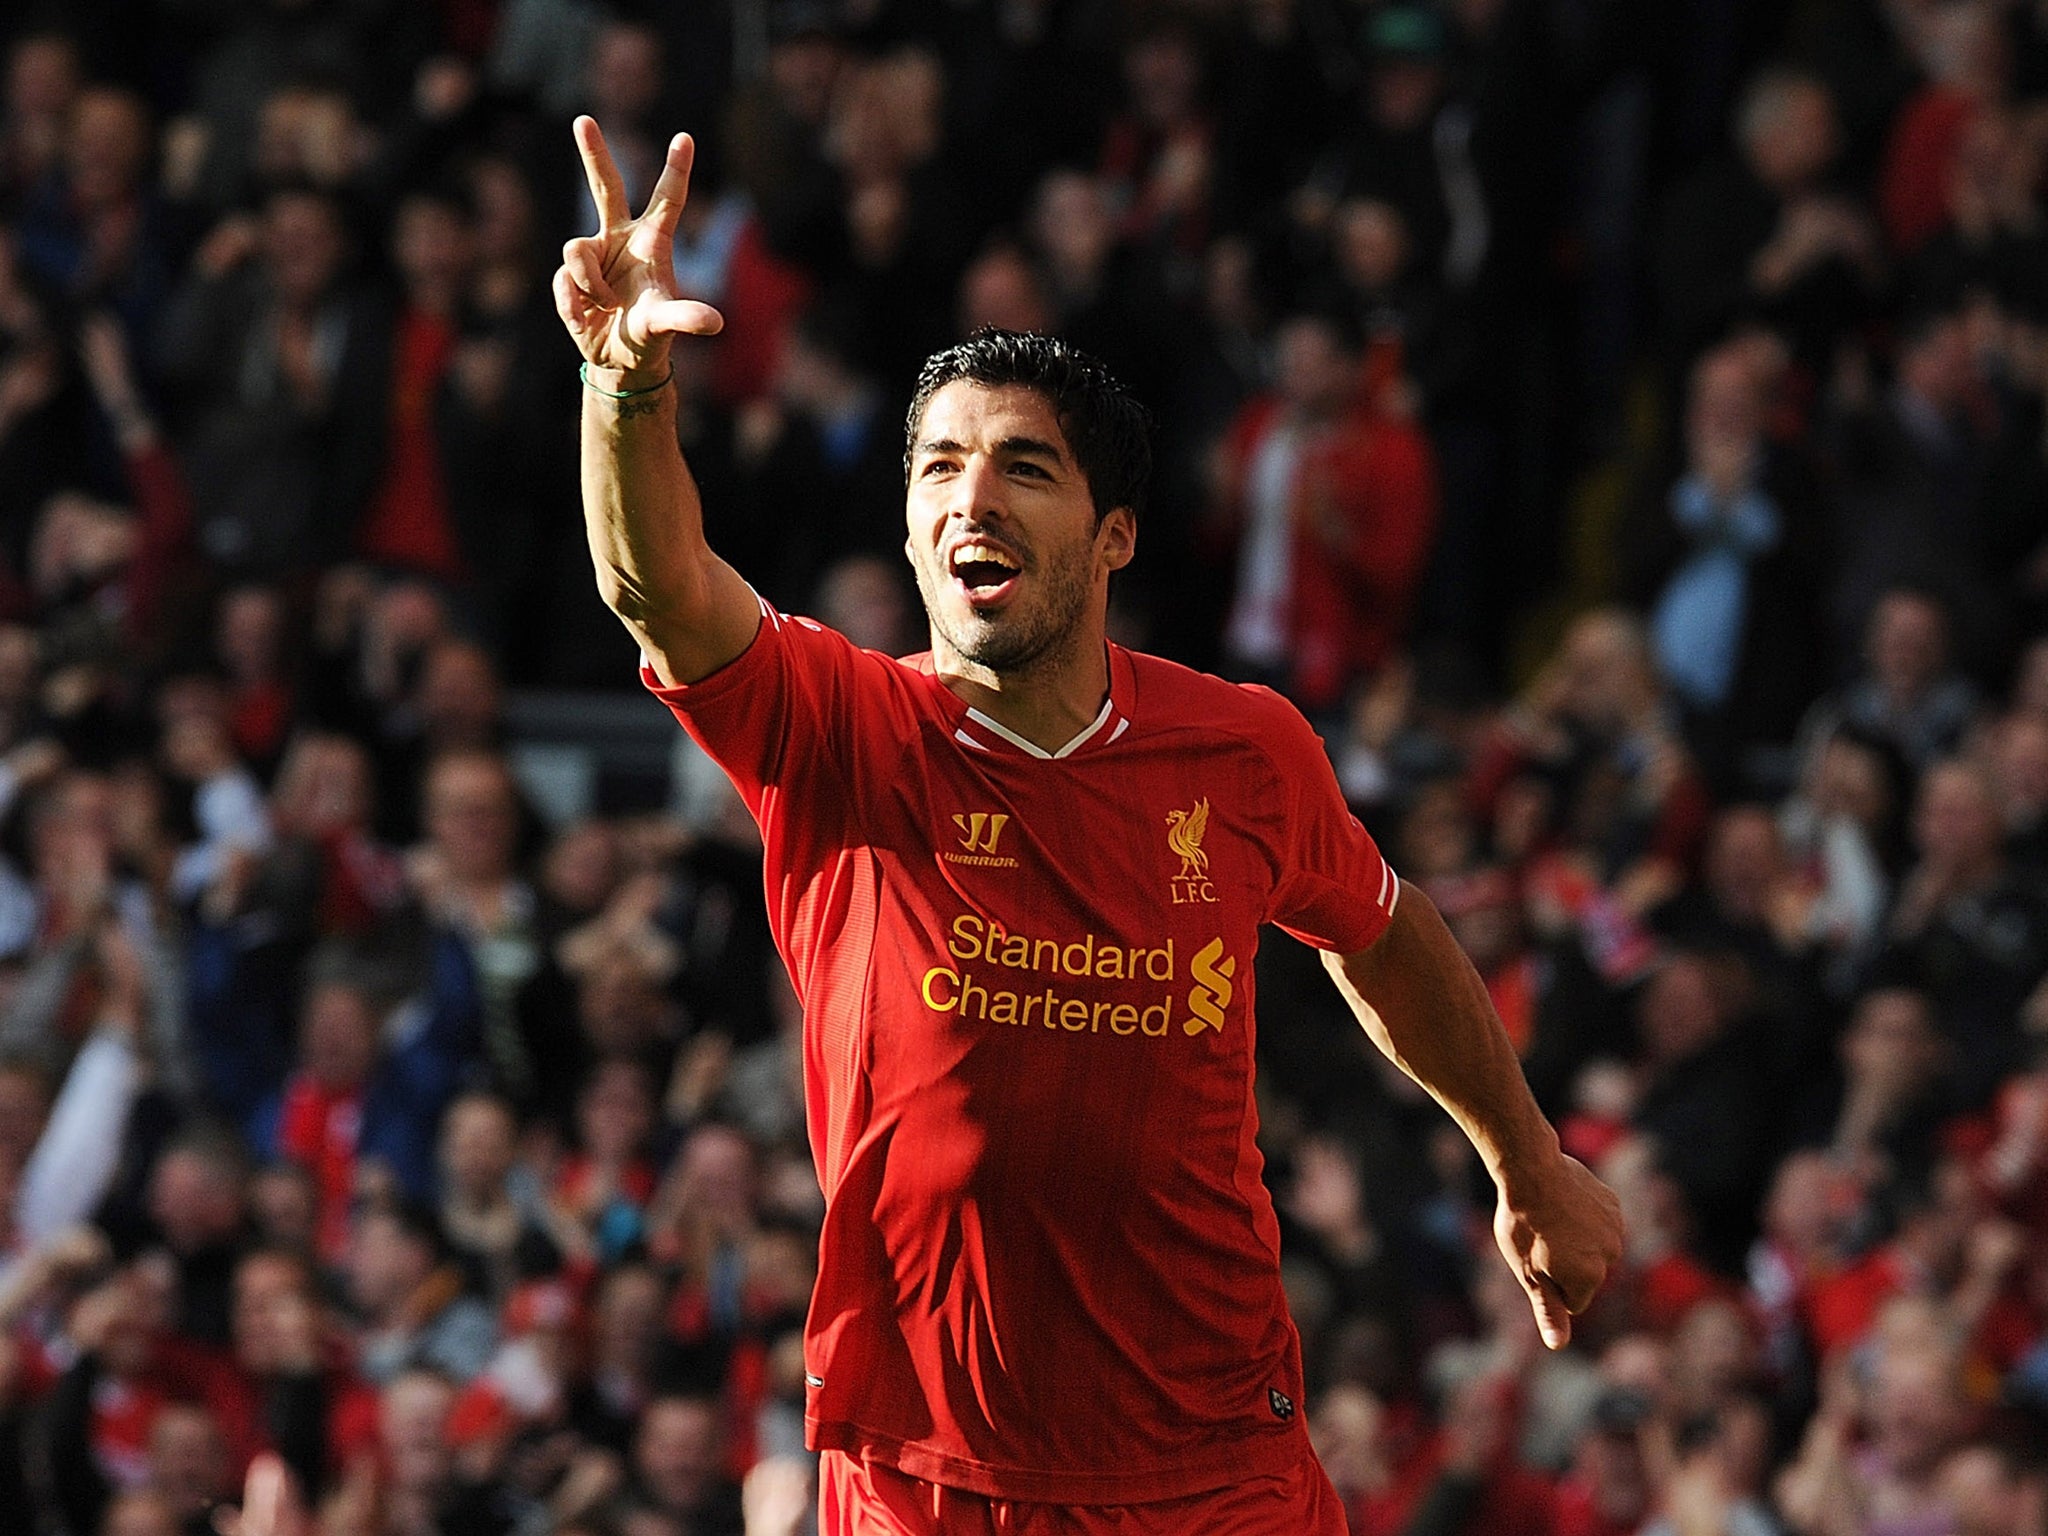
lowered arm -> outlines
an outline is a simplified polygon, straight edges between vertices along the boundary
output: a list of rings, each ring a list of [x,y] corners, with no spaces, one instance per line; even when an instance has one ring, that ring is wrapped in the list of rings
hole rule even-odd
[[[1555,1132],[1537,1107],[1480,978],[1425,894],[1404,882],[1390,926],[1371,947],[1351,955],[1325,954],[1325,965],[1373,1044],[1444,1107],[1472,1142],[1499,1193],[1494,1231],[1503,1255],[1529,1295],[1545,1344],[1557,1349],[1570,1339],[1570,1315],[1586,1307],[1621,1252],[1622,1228],[1617,1199],[1581,1163],[1561,1152]]]

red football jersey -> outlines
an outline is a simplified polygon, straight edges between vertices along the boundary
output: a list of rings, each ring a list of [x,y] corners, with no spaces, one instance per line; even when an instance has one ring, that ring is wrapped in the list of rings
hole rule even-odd
[[[1342,953],[1368,947],[1390,920],[1399,884],[1345,804],[1318,739],[1283,699],[1111,646],[1111,696],[1088,731],[1050,755],[970,709],[933,675],[929,657],[895,661],[767,608],[744,656],[695,686],[654,690],[736,783],[763,831],[770,921],[804,1009],[807,1121],[827,1206],[806,1341],[811,1444],[871,1457],[920,1478],[1002,1498],[1115,1504],[1178,1497],[1291,1465],[1303,1452],[1301,1352],[1279,1283],[1279,1235],[1255,1141],[1252,956],[1264,921]]]

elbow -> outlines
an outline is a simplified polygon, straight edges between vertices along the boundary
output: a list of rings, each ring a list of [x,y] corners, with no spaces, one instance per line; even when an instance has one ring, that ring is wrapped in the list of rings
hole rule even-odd
[[[706,583],[700,578],[682,577],[651,585],[643,573],[636,573],[609,562],[598,566],[597,583],[600,598],[617,617],[635,631],[650,632],[671,626],[692,612],[693,596],[699,596]]]

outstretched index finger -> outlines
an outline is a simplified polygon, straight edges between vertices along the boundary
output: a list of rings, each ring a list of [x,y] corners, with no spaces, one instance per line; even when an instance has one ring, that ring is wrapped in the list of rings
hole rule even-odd
[[[687,196],[694,159],[694,142],[690,135],[679,132],[669,143],[664,165],[629,243],[632,253],[644,261],[661,263],[668,254]]]
[[[595,208],[598,214],[600,234],[624,227],[631,219],[624,182],[594,118],[583,114],[575,119],[573,130]]]

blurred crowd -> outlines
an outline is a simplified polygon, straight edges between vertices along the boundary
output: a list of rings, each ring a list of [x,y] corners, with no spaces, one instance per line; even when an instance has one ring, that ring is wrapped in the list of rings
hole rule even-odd
[[[821,1203],[802,1129],[800,1016],[769,941],[754,829],[700,762],[681,761],[673,802],[562,808],[521,775],[507,692],[632,688],[632,650],[594,597],[576,509],[576,365],[546,292],[556,248],[593,221],[566,125],[594,112],[639,204],[677,127],[700,143],[676,278],[726,315],[724,335],[677,351],[678,426],[717,547],[773,600],[896,653],[922,646],[901,557],[901,408],[921,356],[982,324],[1058,331],[1107,360],[1156,411],[1160,470],[1113,621],[1121,638],[1287,692],[1322,728],[1348,797],[1471,953],[1563,1139],[1622,1195],[1630,1249],[1568,1351],[1548,1356],[1492,1241],[1489,1187],[1451,1125],[1371,1051],[1306,953],[1277,938],[1260,957],[1263,1139],[1310,1376],[1312,1433],[1360,1536],[2048,1536],[2048,6],[2037,0],[136,0],[23,1],[0,22],[0,1525],[58,1536],[196,1534],[260,1450],[283,1456],[328,1536],[784,1536],[806,1530],[800,1337]]]

